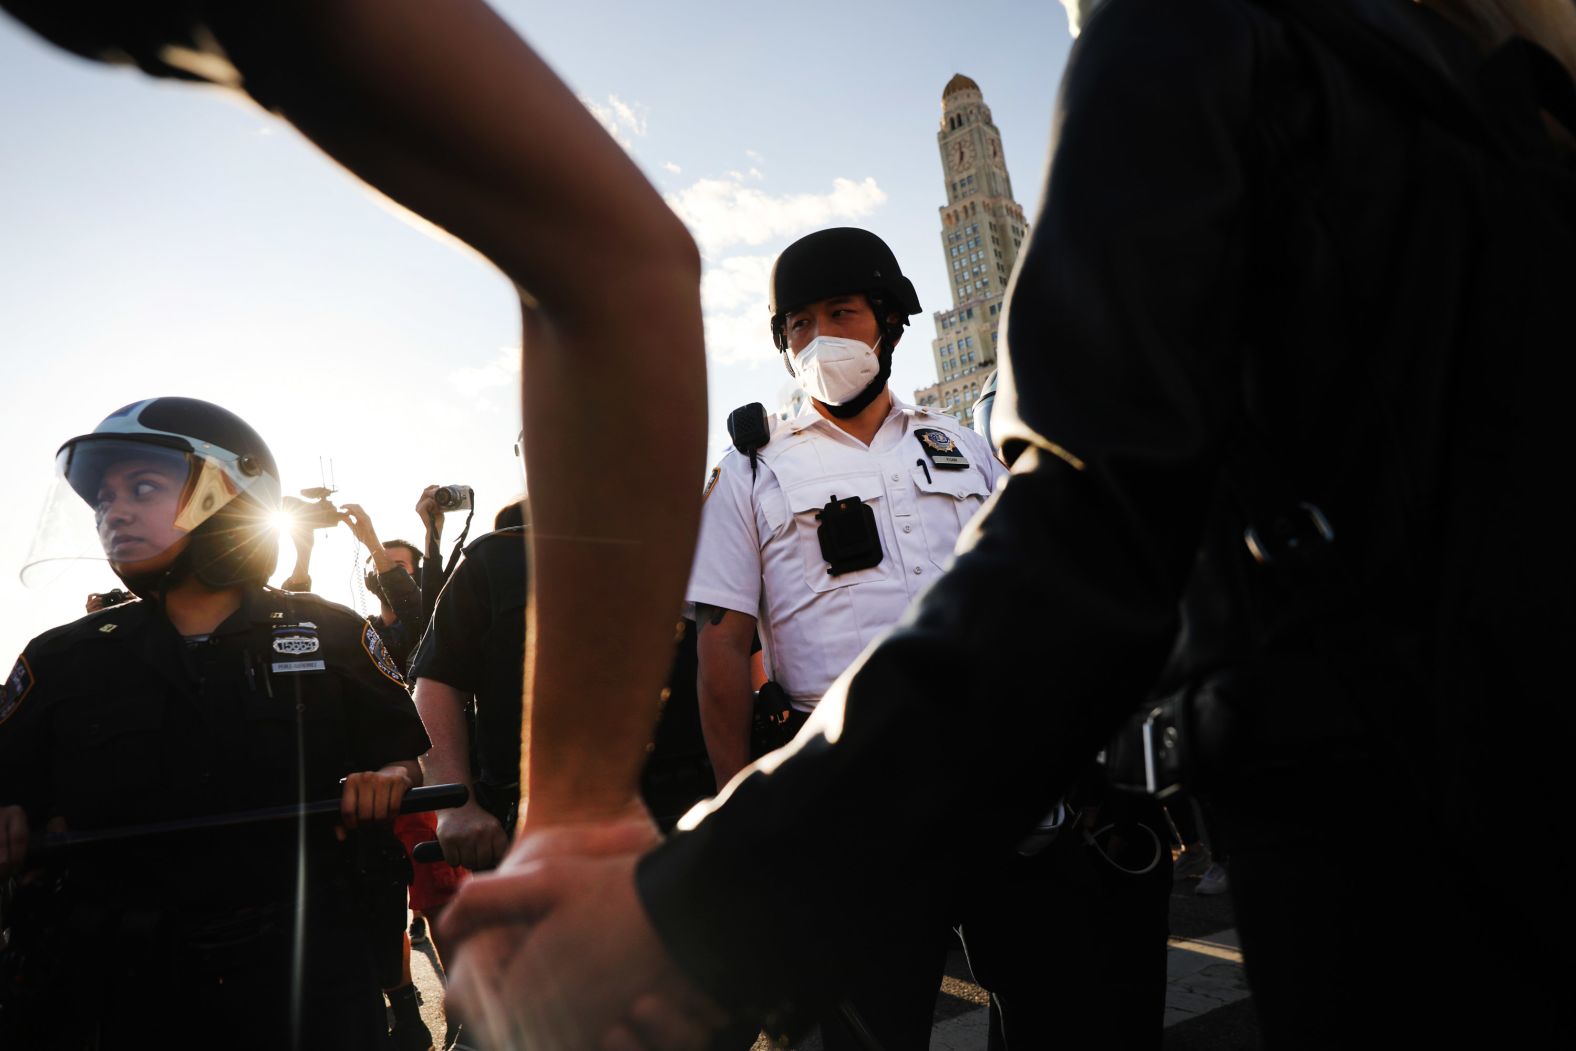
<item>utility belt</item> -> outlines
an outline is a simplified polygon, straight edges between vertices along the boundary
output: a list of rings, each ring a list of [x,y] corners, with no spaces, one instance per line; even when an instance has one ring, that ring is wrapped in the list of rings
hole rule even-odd
[[[517,821],[520,798],[520,786],[518,781],[504,783],[488,779],[484,776],[474,781],[472,788],[473,796],[479,805],[498,820],[508,834],[512,835]]]
[[[793,707],[790,696],[776,681],[767,681],[757,693],[753,701],[750,741],[752,759],[756,759],[789,743],[808,719],[807,713]]]

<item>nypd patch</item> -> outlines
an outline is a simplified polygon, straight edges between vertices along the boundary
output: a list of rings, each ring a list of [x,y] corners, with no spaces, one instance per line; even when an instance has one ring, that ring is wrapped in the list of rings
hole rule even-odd
[[[19,707],[36,682],[25,656],[19,658],[4,683],[0,685],[0,724],[4,723]]]
[[[402,687],[406,685],[401,672],[384,645],[381,638],[371,624],[367,624],[364,629],[362,641],[364,648],[379,670],[388,678]]]

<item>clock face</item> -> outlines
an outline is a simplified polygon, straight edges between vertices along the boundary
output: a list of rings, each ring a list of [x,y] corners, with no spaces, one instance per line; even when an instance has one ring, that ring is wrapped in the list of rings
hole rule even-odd
[[[954,170],[958,170],[968,167],[975,161],[975,147],[972,137],[966,137],[952,144],[949,149],[949,161]]]

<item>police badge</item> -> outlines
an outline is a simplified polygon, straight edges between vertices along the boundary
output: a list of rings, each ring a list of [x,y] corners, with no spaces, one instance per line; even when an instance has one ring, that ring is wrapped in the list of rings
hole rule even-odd
[[[915,431],[915,435],[933,465],[940,469],[955,470],[969,468],[969,463],[962,455],[953,437],[940,429],[924,429]]]

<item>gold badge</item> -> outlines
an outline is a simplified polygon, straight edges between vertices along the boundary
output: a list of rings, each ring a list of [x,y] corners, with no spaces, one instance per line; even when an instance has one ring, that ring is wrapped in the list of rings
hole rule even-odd
[[[967,459],[962,455],[953,436],[940,429],[922,429],[914,432],[931,464],[941,469],[963,469],[969,466]]]

